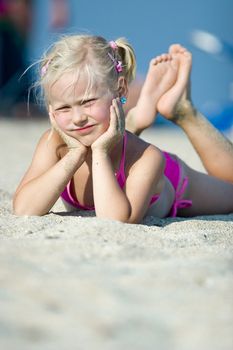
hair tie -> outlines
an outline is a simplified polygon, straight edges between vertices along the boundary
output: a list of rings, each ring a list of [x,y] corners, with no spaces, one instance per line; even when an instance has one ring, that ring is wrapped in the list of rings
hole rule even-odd
[[[119,73],[123,71],[122,62],[123,61],[118,60],[115,58],[109,53],[108,54],[108,55],[112,61],[114,65],[117,72]]]
[[[48,67],[51,61],[51,60],[50,58],[47,62],[47,63],[44,64],[41,69],[41,75],[43,78],[46,73],[48,69]]]
[[[122,72],[123,71],[122,62],[123,61],[117,61],[117,63],[115,67],[118,73]]]
[[[113,50],[116,50],[118,47],[115,41],[110,41],[109,44]]]

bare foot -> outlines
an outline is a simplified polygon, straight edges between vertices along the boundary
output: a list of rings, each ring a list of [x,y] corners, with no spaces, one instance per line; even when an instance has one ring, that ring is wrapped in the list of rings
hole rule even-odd
[[[156,116],[157,110],[156,106],[161,97],[171,88],[176,81],[178,72],[179,62],[175,56],[174,57],[170,54],[163,54],[151,60],[146,78],[140,94],[140,96],[136,106],[132,109],[129,112],[126,119],[126,128],[134,133],[138,134],[146,128],[148,128],[154,121]]]
[[[170,46],[169,51],[170,55],[178,60],[179,64],[178,76],[175,84],[160,98],[158,102],[157,107],[158,112],[166,118],[176,123],[179,123],[179,120],[186,116],[188,114],[193,113],[194,108],[190,97],[190,74],[192,63],[192,54],[179,44],[175,44]]]

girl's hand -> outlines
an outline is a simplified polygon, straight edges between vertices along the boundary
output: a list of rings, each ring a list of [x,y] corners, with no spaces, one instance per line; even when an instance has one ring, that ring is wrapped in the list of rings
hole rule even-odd
[[[80,151],[80,153],[84,154],[87,153],[87,147],[85,146],[80,142],[76,139],[64,133],[58,126],[54,117],[53,113],[50,112],[49,115],[51,124],[53,129],[57,131],[58,135],[59,134],[66,144],[69,150],[76,149]]]
[[[107,153],[113,148],[122,137],[124,133],[125,129],[125,117],[123,109],[120,101],[119,98],[115,98],[117,99],[113,99],[112,104],[110,108],[110,122],[109,127],[106,132],[99,137],[91,146],[92,150],[98,150],[96,149],[103,151]]]

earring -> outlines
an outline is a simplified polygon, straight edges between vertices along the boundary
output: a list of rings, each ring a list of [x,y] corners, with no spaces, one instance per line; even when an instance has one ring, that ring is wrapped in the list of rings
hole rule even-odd
[[[120,98],[120,100],[121,104],[125,104],[127,100],[127,98],[123,96]]]

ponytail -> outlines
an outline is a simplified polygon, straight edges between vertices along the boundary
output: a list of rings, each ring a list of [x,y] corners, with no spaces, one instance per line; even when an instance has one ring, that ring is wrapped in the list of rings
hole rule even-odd
[[[132,80],[134,80],[136,73],[136,60],[135,53],[132,47],[128,42],[126,39],[121,37],[116,40],[115,41],[117,45],[118,49],[118,52],[121,58],[123,64],[125,76],[129,84]]]

